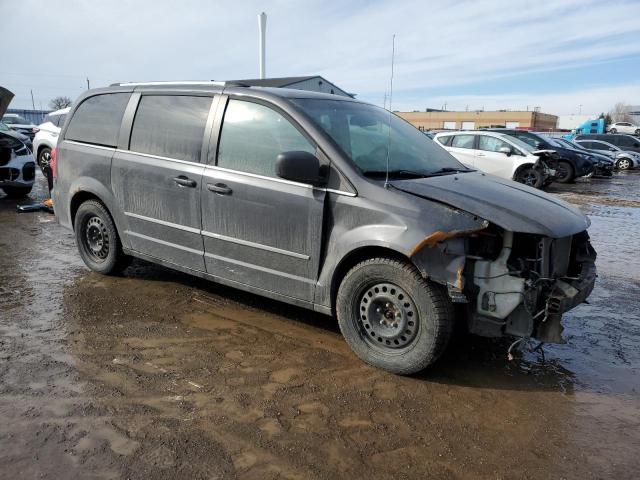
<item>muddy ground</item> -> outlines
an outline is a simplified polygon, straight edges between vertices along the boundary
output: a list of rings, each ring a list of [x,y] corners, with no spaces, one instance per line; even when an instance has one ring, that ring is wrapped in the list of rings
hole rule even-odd
[[[365,366],[349,351],[332,319],[141,262],[134,263],[121,278],[104,277],[87,270],[77,254],[72,234],[60,228],[48,213],[16,214],[15,201],[0,197],[0,479],[168,478],[241,479],[436,478],[448,479],[637,478],[640,461],[640,172],[616,174],[613,180],[590,179],[551,191],[579,206],[592,218],[591,236],[598,253],[599,280],[590,301],[565,316],[567,345],[545,347],[544,354],[525,352],[513,362],[506,361],[507,342],[460,336],[439,363],[418,376],[402,378]],[[44,196],[42,178],[32,198]]]

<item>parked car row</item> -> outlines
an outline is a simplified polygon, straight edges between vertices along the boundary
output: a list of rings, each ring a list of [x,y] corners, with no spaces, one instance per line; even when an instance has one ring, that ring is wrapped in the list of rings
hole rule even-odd
[[[426,136],[433,139],[464,164],[504,178],[511,179],[539,189],[553,182],[567,183],[583,176],[612,177],[614,169],[625,170],[633,168],[640,168],[640,140],[628,134],[589,134],[579,135],[572,139],[552,137],[547,134],[515,129],[494,128],[472,131],[455,131],[425,132]]]

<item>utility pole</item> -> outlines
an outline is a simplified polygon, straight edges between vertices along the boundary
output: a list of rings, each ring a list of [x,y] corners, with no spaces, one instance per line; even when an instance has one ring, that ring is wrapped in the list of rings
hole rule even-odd
[[[266,74],[265,55],[265,48],[266,26],[267,16],[265,12],[258,15],[259,31],[259,78],[264,79]]]
[[[87,86],[87,90],[91,89],[90,88],[90,82],[88,76],[86,79]]]
[[[32,109],[35,110],[35,105],[33,93],[33,90],[32,89],[30,90],[32,102]]]

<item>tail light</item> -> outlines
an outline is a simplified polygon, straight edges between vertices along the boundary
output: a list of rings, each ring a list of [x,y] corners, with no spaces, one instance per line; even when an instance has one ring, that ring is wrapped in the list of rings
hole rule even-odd
[[[49,165],[51,172],[53,178],[57,178],[57,148],[54,148],[51,152],[51,156]]]

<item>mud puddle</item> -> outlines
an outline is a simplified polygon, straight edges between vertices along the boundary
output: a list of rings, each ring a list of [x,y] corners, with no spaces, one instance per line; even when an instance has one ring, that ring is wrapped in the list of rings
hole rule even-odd
[[[45,214],[15,214],[15,203],[0,198],[0,327],[0,478],[429,478],[634,478],[640,465],[640,403],[638,369],[640,362],[639,262],[636,254],[623,257],[615,251],[633,247],[620,237],[635,238],[640,231],[636,207],[610,204],[618,200],[638,201],[638,174],[621,174],[608,183],[594,179],[570,186],[560,197],[577,204],[592,217],[591,235],[598,252],[599,279],[590,304],[578,307],[565,319],[567,345],[545,347],[543,355],[526,351],[514,362],[505,361],[508,342],[469,337],[457,338],[440,363],[420,375],[407,378],[390,375],[362,364],[348,349],[331,318],[244,293],[138,261],[120,277],[104,277],[88,272],[77,256],[73,239]]]

